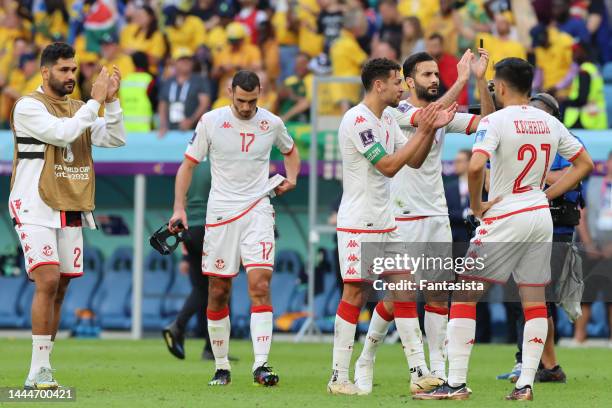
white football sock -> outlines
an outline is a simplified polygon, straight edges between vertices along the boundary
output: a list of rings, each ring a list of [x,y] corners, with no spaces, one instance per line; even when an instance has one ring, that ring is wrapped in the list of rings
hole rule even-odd
[[[447,347],[449,367],[448,372],[448,383],[452,386],[458,386],[467,382],[467,373],[471,351],[473,347],[476,328],[476,307],[471,305],[460,304],[451,306],[450,317],[447,330],[447,335],[448,343]]]
[[[429,351],[430,369],[432,374],[441,378],[446,378],[446,362],[445,343],[448,318],[448,308],[443,308],[431,307],[426,305],[425,309],[424,328],[427,339]]]
[[[252,371],[261,366],[268,361],[271,346],[273,327],[273,317],[272,306],[267,305],[263,306],[251,307],[251,318],[250,325],[254,356],[255,357]]]
[[[227,306],[220,311],[212,311],[208,309],[207,312],[208,329],[212,350],[215,360],[216,369],[232,370],[228,359],[230,331],[231,327],[229,315],[229,309]]]
[[[525,320],[522,349],[522,363],[521,374],[516,384],[516,388],[521,388],[527,385],[533,386],[535,375],[539,366],[540,361],[547,335],[548,329],[547,313],[546,306],[536,307],[525,309]]]
[[[411,379],[413,382],[422,376],[429,375],[429,371],[426,364],[423,346],[422,335],[417,314],[415,302],[394,302],[394,314],[395,322],[409,366],[411,375]]]
[[[335,327],[333,353],[333,365],[332,363],[333,374],[332,381],[344,382],[349,380],[348,372],[352,353],[356,328],[360,312],[360,308],[344,301],[340,301],[335,319]]]
[[[32,351],[30,371],[29,370],[28,378],[32,380],[41,368],[51,368],[50,359],[50,355],[52,344],[51,339],[51,335],[32,335]]]
[[[382,342],[387,334],[389,326],[393,320],[393,316],[387,312],[382,301],[377,304],[372,316],[364,344],[364,347],[359,358],[365,359],[370,361],[375,359],[376,351],[378,347]]]

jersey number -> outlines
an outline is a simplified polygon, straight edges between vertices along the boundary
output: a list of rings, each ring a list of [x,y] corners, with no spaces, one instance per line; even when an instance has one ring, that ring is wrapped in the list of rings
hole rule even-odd
[[[519,148],[518,155],[518,160],[521,161],[525,160],[526,153],[529,152],[530,156],[526,166],[515,180],[513,189],[513,193],[523,193],[532,190],[532,186],[520,186],[524,178],[529,172],[537,160],[537,150],[535,146],[531,144],[524,144]],[[551,146],[550,144],[541,144],[540,149],[545,152],[546,156],[544,170],[540,184],[540,188],[543,188],[545,178],[549,163]]]
[[[255,134],[251,133],[239,133],[242,138],[242,142],[241,151],[244,152],[248,152],[250,147],[253,142],[255,138]],[[249,138],[249,139],[247,143],[247,138]]]
[[[260,243],[262,246],[262,256],[263,260],[269,260],[269,257],[271,252],[273,248],[273,242],[260,242]]]
[[[73,266],[76,268],[80,268],[81,264],[80,265],[81,250],[79,247],[75,247],[73,253],[75,256]]]

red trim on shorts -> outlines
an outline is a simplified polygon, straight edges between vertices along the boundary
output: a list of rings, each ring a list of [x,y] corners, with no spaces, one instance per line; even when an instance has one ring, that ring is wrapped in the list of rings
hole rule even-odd
[[[394,318],[393,314],[389,313],[384,306],[384,302],[380,301],[376,304],[375,310],[385,321],[389,322],[393,320],[394,320]]]
[[[193,157],[189,155],[186,152],[184,155],[186,159],[190,160],[191,161],[196,164],[199,164],[199,161]]]
[[[481,153],[485,155],[489,158],[491,157],[490,153],[482,149],[474,149],[473,148],[472,153],[477,153],[477,152]]]
[[[551,281],[549,279],[549,281],[542,283],[518,283],[517,286],[520,287],[544,287],[548,285]]]
[[[431,306],[426,304],[423,309],[427,312],[433,313],[445,316],[449,314],[449,308]]]
[[[485,282],[497,284],[504,284],[507,282],[493,279],[476,276],[471,275],[459,274],[460,277],[471,280],[483,281]]]
[[[270,305],[263,305],[259,306],[252,306],[251,309],[251,313],[256,313],[273,312],[273,307]]]
[[[76,272],[72,273],[66,272],[62,272],[61,271],[60,276],[65,277],[79,277],[83,275],[83,272]]]
[[[584,150],[585,152],[585,148],[584,147],[580,147],[582,148],[573,156],[569,159],[568,160],[569,162],[573,162]]]
[[[416,302],[393,302],[394,310],[394,318],[418,318]]]
[[[259,267],[267,267],[272,268],[273,266],[273,264],[267,264],[261,263],[263,264],[251,264],[243,265],[246,270],[246,268]]]
[[[470,121],[467,126],[466,131],[465,130],[466,135],[470,135],[471,134],[470,130],[471,126],[475,120],[476,119],[476,115],[472,115],[472,117]]]
[[[232,278],[238,275],[238,273],[237,273],[230,275],[215,273],[211,272],[207,272],[203,271],[202,274],[208,276],[218,277],[223,278]]]
[[[206,309],[207,318],[210,320],[219,320],[223,319],[228,316],[229,316],[230,311],[228,306],[225,306],[224,308],[218,311],[214,311],[210,309]]]
[[[216,227],[224,225],[230,223],[239,219],[245,215],[251,210],[261,201],[263,197],[254,202],[252,205],[251,204],[248,208],[238,215],[228,220],[223,221],[219,223],[211,224],[205,224],[205,227],[209,228],[212,227]]]
[[[526,321],[537,318],[548,318],[547,308],[544,304],[539,306],[535,306],[523,309],[525,320]]]
[[[9,204],[14,216],[15,222],[18,224],[16,225],[21,225],[21,223],[16,211],[14,208],[12,200],[11,202],[10,200]]]
[[[395,221],[412,221],[419,220],[431,217],[429,216],[416,216],[412,217],[395,217]]]
[[[294,151],[295,147],[295,143],[294,143],[291,148],[287,153],[283,153],[281,152],[284,156],[288,156],[289,155]]]
[[[451,304],[450,313],[450,319],[460,318],[464,318],[476,320],[476,305],[460,304]]]
[[[505,218],[514,215],[525,212],[533,211],[541,209],[548,209],[549,205],[547,204],[545,205],[541,205],[537,206],[529,207],[519,210],[511,212],[498,216],[486,218],[483,219],[484,222],[491,221],[493,221]]]
[[[30,273],[34,271],[37,268],[41,266],[48,265],[54,265],[59,266],[59,262],[55,261],[49,261],[47,262],[41,262],[36,264],[31,267],[28,268],[28,273]]]
[[[337,315],[344,320],[352,324],[357,324],[359,317],[361,309],[357,306],[351,304],[345,301],[341,300],[338,306]]]
[[[336,228],[336,230],[341,232],[356,233],[386,233],[394,231],[397,229],[397,226],[394,227],[389,229],[377,230],[366,230],[360,229],[340,228]]]
[[[352,279],[348,278],[350,279],[343,279],[343,283],[356,283],[365,282],[370,283],[374,282],[374,280],[366,279],[360,279],[354,278],[356,279]]]

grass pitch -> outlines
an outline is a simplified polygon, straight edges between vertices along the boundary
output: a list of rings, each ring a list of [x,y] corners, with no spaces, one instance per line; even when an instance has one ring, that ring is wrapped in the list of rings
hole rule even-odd
[[[330,373],[332,344],[315,344],[273,343],[271,363],[280,376],[279,386],[275,388],[253,387],[251,373],[252,351],[250,342],[231,340],[230,351],[241,360],[233,364],[233,383],[228,387],[210,387],[206,385],[214,370],[214,363],[199,360],[202,341],[191,340],[187,342],[187,360],[177,360],[168,353],[161,338],[140,341],[118,340],[60,340],[55,346],[52,359],[58,381],[63,385],[76,387],[77,401],[73,403],[52,403],[54,407],[298,407],[352,407],[433,406],[490,407],[513,404],[502,399],[513,387],[507,382],[494,379],[496,375],[512,368],[514,350],[512,346],[488,345],[476,345],[473,350],[469,374],[469,385],[474,392],[469,401],[413,401],[409,394],[407,365],[399,344],[381,346],[377,357],[374,392],[368,397],[331,396],[325,392]],[[558,357],[568,376],[568,384],[535,384],[535,400],[530,406],[545,407],[584,407],[595,408],[612,406],[612,349],[558,349]],[[29,340],[0,339],[0,387],[21,387],[29,367],[31,344]],[[0,403],[0,405],[24,407],[42,405],[23,403]],[[357,344],[352,360],[357,358],[361,345]]]

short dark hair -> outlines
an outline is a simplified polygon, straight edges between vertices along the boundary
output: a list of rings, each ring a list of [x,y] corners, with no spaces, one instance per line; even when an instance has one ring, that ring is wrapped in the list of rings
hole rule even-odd
[[[519,58],[512,57],[503,59],[494,65],[495,78],[506,82],[509,86],[517,91],[527,95],[530,93],[534,76],[534,67],[528,62]]]
[[[362,83],[366,91],[370,91],[375,81],[379,79],[385,79],[389,78],[390,71],[400,71],[400,66],[395,62],[386,58],[375,58],[366,62],[362,69],[361,76]]]
[[[140,70],[148,71],[149,67],[149,63],[147,54],[143,52],[139,51],[135,51],[131,56],[133,63],[134,67],[137,69],[142,69]]]
[[[412,77],[416,70],[416,66],[420,63],[430,61],[436,61],[431,55],[426,52],[419,52],[409,56],[403,63],[403,74],[405,78]]]
[[[246,70],[240,70],[233,77],[231,86],[233,91],[238,86],[244,90],[250,92],[260,87],[260,81],[258,76],[255,72]]]
[[[439,40],[442,45],[444,43],[444,39],[442,35],[440,33],[436,32],[432,34],[428,37],[428,40]]]
[[[60,42],[56,42],[47,46],[43,51],[41,57],[41,66],[47,66],[49,67],[55,65],[59,59],[70,59],[75,57],[75,51],[73,47],[66,43]]]

